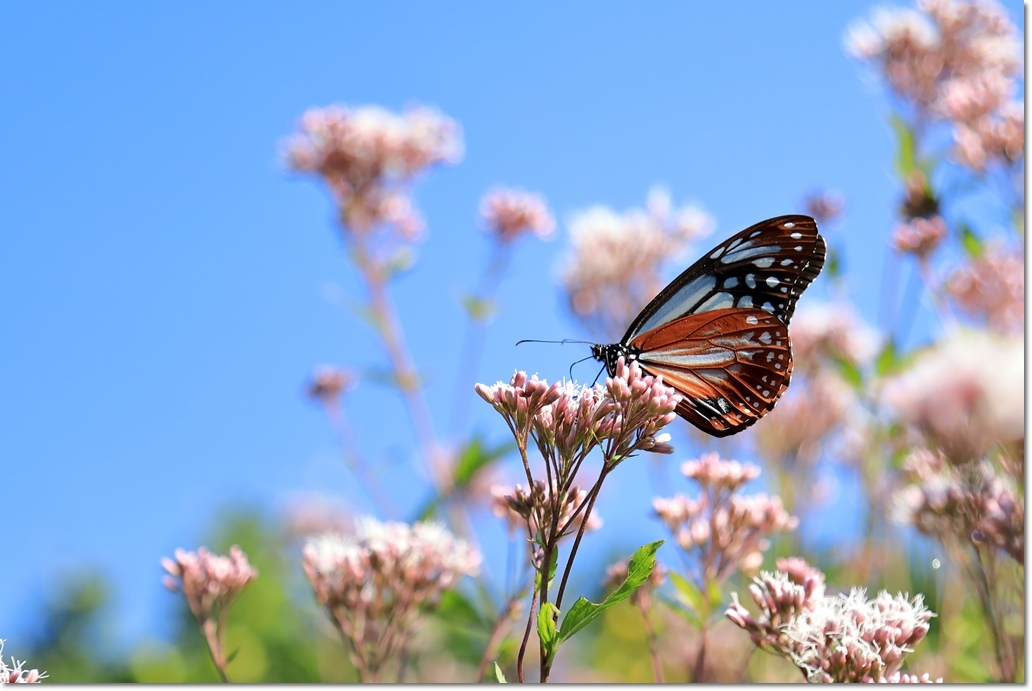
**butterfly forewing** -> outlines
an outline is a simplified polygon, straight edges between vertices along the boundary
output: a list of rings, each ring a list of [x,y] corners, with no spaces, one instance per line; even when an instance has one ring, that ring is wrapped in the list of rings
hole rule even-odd
[[[676,411],[685,419],[715,436],[726,436],[749,426],[770,411],[789,383],[792,369],[792,360],[786,324],[768,312],[757,309],[726,308],[682,317],[640,335],[627,345],[634,351],[640,351],[637,357],[642,367],[650,374],[662,376],[665,383],[678,389],[684,398]]]
[[[785,324],[789,323],[799,296],[818,274],[824,265],[826,248],[823,238],[818,233],[816,222],[808,216],[788,215],[767,220],[745,229],[719,245],[685,271],[653,299],[632,323],[621,343],[626,345],[636,337],[686,315],[730,308],[760,309],[772,314]]]

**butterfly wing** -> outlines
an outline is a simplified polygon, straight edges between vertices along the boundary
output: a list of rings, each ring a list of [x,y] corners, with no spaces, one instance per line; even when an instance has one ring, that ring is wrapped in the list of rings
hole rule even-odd
[[[642,368],[650,374],[662,376],[665,383],[678,389],[684,395],[676,413],[704,431],[719,437],[733,434],[751,425],[769,412],[789,384],[792,368],[792,360],[787,327],[779,318],[761,309],[725,308],[682,317],[639,335],[628,346],[640,352],[637,357]]]
[[[819,233],[814,218],[802,215],[786,215],[760,222],[738,233],[719,245],[676,278],[647,305],[632,323],[621,342],[626,346],[638,336],[687,315],[728,308],[761,309],[775,316],[785,325],[789,323],[799,296],[821,271],[825,261],[826,245]]]

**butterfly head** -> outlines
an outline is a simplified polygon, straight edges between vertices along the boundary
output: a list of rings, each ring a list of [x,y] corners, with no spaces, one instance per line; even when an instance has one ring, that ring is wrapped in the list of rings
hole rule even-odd
[[[621,355],[627,361],[635,359],[634,355],[630,353],[629,349],[621,343],[606,344],[596,344],[592,345],[591,352],[593,358],[603,363],[607,371],[611,376],[615,375],[617,362]]]

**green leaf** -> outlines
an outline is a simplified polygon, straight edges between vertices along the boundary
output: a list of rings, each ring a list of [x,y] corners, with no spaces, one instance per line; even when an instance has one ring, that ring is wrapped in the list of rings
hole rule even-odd
[[[237,657],[240,652],[240,648],[237,648],[228,655],[225,662],[227,666]]]
[[[669,572],[668,577],[674,586],[676,593],[680,596],[681,604],[687,607],[695,618],[699,617],[704,608],[703,594],[696,586],[681,575],[681,574],[674,572]]]
[[[839,254],[829,247],[826,268],[829,278],[838,278],[842,272],[842,264],[839,257]]]
[[[495,303],[491,300],[477,297],[472,295],[464,295],[461,300],[462,304],[471,320],[475,322],[485,322],[491,319],[497,312]]]
[[[507,681],[502,671],[497,662],[494,662],[493,665],[494,679],[497,683],[506,685]]]
[[[898,114],[893,113],[890,119],[890,124],[896,136],[897,145],[894,161],[897,171],[904,180],[918,167],[915,152],[915,140],[913,131]]]
[[[875,372],[878,377],[882,377],[893,374],[898,371],[901,361],[898,355],[893,341],[889,340],[875,358],[874,366]]]
[[[862,390],[864,385],[863,375],[855,363],[836,355],[832,357],[843,379],[853,387],[858,390]]]
[[[983,252],[983,244],[981,240],[974,232],[968,223],[961,224],[961,244],[965,252],[969,257],[976,258],[980,257]]]
[[[478,471],[514,451],[517,447],[514,441],[509,441],[493,447],[487,447],[480,436],[474,436],[460,452],[454,471],[454,479],[456,487],[467,487],[471,483]]]
[[[474,629],[486,631],[490,628],[481,614],[469,599],[461,593],[454,590],[449,590],[442,593],[435,612],[447,625],[461,627],[467,629]]]
[[[655,554],[664,541],[660,540],[643,546],[637,550],[630,560],[628,566],[628,576],[619,588],[598,604],[592,603],[583,597],[579,598],[570,609],[560,626],[560,641],[567,640],[584,628],[611,607],[626,599],[648,579],[655,566]]]
[[[550,562],[548,569],[548,583],[550,589],[552,585],[557,567],[559,553],[559,549],[556,548],[552,550]],[[535,590],[540,593],[541,590],[541,572],[537,571],[535,578]]]
[[[546,658],[550,665],[557,651],[560,640],[556,627],[555,621],[559,613],[558,609],[551,603],[545,603],[540,609],[538,615],[538,635],[543,645]]]

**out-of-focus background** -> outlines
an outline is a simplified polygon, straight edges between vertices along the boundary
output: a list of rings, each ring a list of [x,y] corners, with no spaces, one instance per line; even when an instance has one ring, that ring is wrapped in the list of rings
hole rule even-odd
[[[473,393],[473,383],[506,380],[517,369],[560,380],[587,345],[514,345],[518,339],[598,338],[571,312],[559,283],[572,219],[597,204],[620,212],[668,197],[673,208],[690,206],[712,217],[712,232],[664,267],[666,280],[731,233],[773,215],[806,212],[807,196],[826,192],[843,201],[843,212],[823,230],[837,263],[806,292],[799,305],[846,299],[862,319],[883,333],[906,321],[896,346],[902,352],[938,338],[943,328],[910,263],[889,248],[904,193],[894,163],[900,149],[889,96],[875,69],[851,56],[843,45],[852,24],[871,17],[870,1],[829,3],[656,3],[632,9],[618,2],[489,4],[347,3],[100,3],[47,7],[19,1],[0,6],[0,54],[7,102],[0,129],[0,172],[4,217],[0,246],[4,344],[0,367],[0,463],[3,467],[9,565],[0,571],[0,635],[11,653],[39,667],[59,668],[58,653],[81,677],[52,680],[212,680],[199,635],[187,626],[182,601],[162,587],[159,560],[175,550],[278,531],[303,509],[382,514],[344,461],[332,427],[305,391],[315,366],[327,362],[355,371],[359,383],[343,402],[351,431],[398,510],[379,517],[411,520],[431,496],[398,392],[380,382],[385,359],[371,329],[352,309],[364,299],[325,189],[284,162],[285,141],[306,109],[340,103],[399,111],[414,102],[435,108],[461,125],[464,156],[417,179],[412,195],[428,227],[392,292],[441,438],[460,445],[472,432],[497,445],[509,437],[498,416]],[[761,464],[748,443],[717,445],[679,431],[675,456],[629,461],[599,501],[604,528],[586,539],[577,589],[592,593],[603,564],[665,534],[652,512],[651,496],[691,489],[676,471],[681,461],[712,449]],[[462,345],[469,319],[462,300],[474,290],[493,246],[479,219],[480,198],[498,184],[541,193],[558,221],[550,242],[528,238],[514,246],[477,361],[464,362]],[[814,475],[820,491],[799,529],[798,545],[814,554],[846,552],[864,531],[864,508],[854,471],[832,464]],[[324,627],[300,576],[300,546],[287,540],[288,551],[248,552],[260,571],[279,563],[295,580],[267,616],[293,609],[291,625],[313,637]],[[350,678],[332,665],[268,653],[255,680]],[[1010,222],[991,197],[977,194],[958,206],[989,234]],[[501,571],[503,526],[484,527],[486,566]],[[516,457],[493,469],[498,482],[523,477]],[[457,386],[468,398],[461,427],[450,424]],[[1024,7],[1011,0],[1001,3],[1023,37]],[[575,379],[591,382],[597,362],[575,365]],[[915,549],[928,563],[942,555],[920,540]],[[886,306],[885,291],[904,296],[900,310]],[[297,630],[279,631],[286,647]]]

